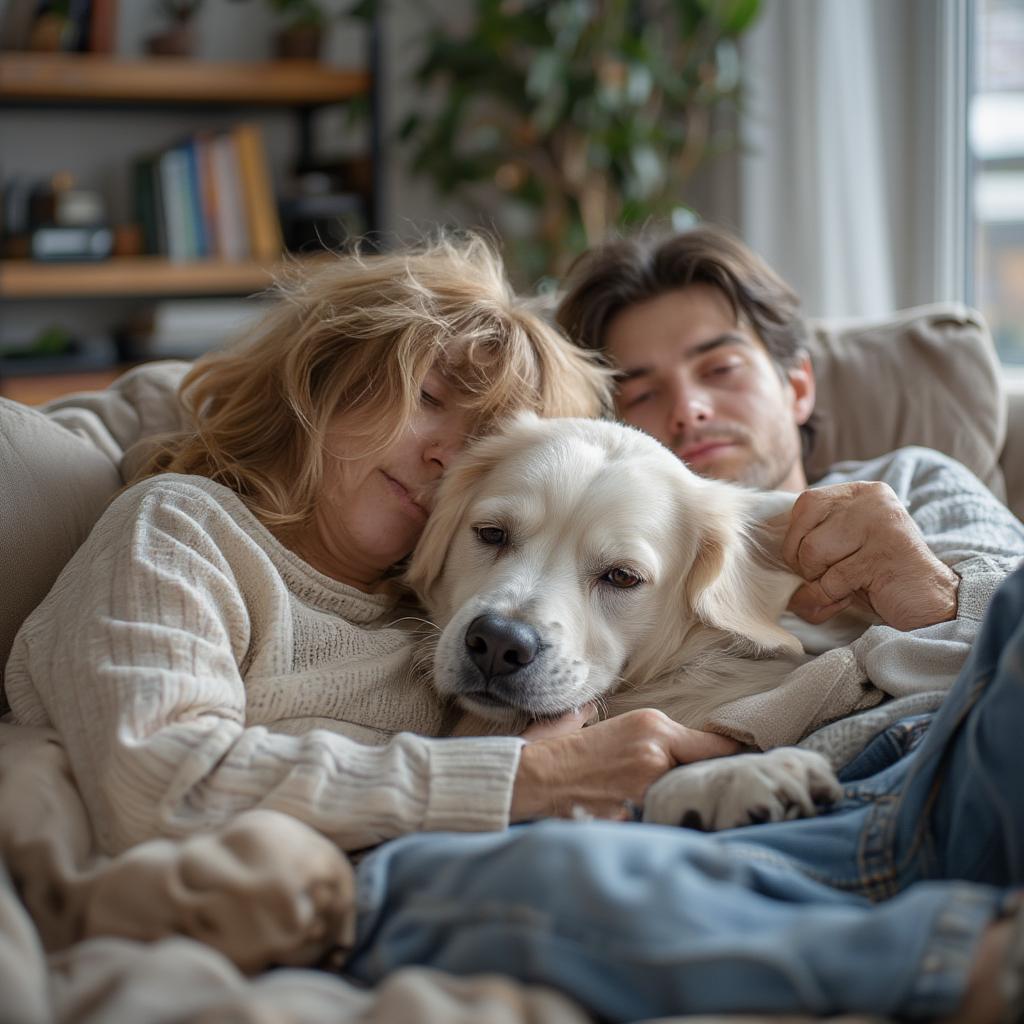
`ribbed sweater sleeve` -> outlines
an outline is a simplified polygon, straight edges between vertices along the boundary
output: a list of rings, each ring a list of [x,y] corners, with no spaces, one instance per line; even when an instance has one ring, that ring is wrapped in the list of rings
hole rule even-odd
[[[152,837],[185,835],[220,823],[245,809],[259,806],[284,811],[310,824],[350,851],[408,832],[427,829],[484,830],[505,827],[521,743],[514,738],[437,739],[400,731],[381,745],[365,745],[334,729],[312,727],[294,736],[274,729],[274,721],[252,723],[245,673],[259,671],[281,682],[280,718],[325,718],[303,680],[333,672],[332,691],[346,688],[348,666],[380,665],[381,703],[407,661],[392,629],[385,645],[373,629],[347,626],[341,656],[330,617],[287,587],[265,539],[203,490],[171,481],[130,491],[114,503],[17,637],[6,672],[8,696],[17,722],[54,725],[62,737],[102,848],[111,853]],[[299,636],[307,650],[295,668]]]

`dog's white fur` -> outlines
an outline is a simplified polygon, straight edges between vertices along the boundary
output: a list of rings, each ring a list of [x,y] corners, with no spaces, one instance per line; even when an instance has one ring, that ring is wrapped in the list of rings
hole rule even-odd
[[[643,433],[623,425],[593,420],[542,420],[527,413],[473,447],[445,477],[433,512],[406,576],[440,630],[432,647],[432,680],[438,692],[472,713],[516,732],[530,719],[554,717],[597,700],[609,715],[637,707],[657,707],[682,724],[700,728],[716,707],[774,686],[804,658],[800,642],[777,623],[799,581],[777,554],[794,495],[767,494],[696,476],[669,451]],[[488,679],[474,663],[467,648],[467,627],[484,614],[495,614],[533,629],[541,644],[530,664]],[[763,806],[750,806],[732,824],[763,815]],[[612,584],[634,576],[642,582],[624,589]],[[815,763],[813,784],[822,792],[821,766]]]

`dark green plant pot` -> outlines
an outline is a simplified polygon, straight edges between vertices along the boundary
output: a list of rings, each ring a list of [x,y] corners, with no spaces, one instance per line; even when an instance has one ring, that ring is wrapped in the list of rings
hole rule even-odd
[[[179,24],[171,27],[162,32],[149,37],[146,41],[147,52],[152,55],[165,56],[187,57],[193,55],[195,38],[191,25]]]
[[[320,56],[323,34],[321,27],[314,25],[300,25],[280,30],[275,36],[275,54],[280,59],[294,59],[317,60]]]

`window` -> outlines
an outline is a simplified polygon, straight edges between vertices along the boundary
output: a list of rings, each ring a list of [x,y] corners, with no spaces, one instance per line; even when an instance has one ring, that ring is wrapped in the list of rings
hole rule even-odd
[[[969,113],[969,141],[972,170],[971,185],[973,260],[973,290],[970,299],[986,316],[1003,363],[1024,369],[1024,0],[975,0],[973,7],[973,87]]]

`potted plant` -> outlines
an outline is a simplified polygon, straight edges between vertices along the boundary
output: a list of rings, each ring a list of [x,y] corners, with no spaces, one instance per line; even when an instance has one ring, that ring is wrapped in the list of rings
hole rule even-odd
[[[403,125],[402,134],[411,144],[414,170],[431,178],[442,193],[456,193],[477,207],[508,243],[510,261],[523,278],[560,277],[575,255],[616,229],[686,214],[684,185],[700,162],[727,141],[712,129],[716,109],[738,100],[740,89],[736,41],[757,16],[760,0],[477,0],[470,24],[452,28],[439,21],[430,26],[424,55],[416,71],[418,106]]]
[[[317,59],[320,53],[326,16],[316,0],[270,0],[271,7],[282,17],[283,24],[275,36],[275,54],[282,59]]]
[[[164,30],[149,37],[146,42],[147,51],[151,54],[162,56],[190,56],[194,49],[194,37],[192,22],[201,4],[201,0],[159,0],[158,7],[171,24]]]

